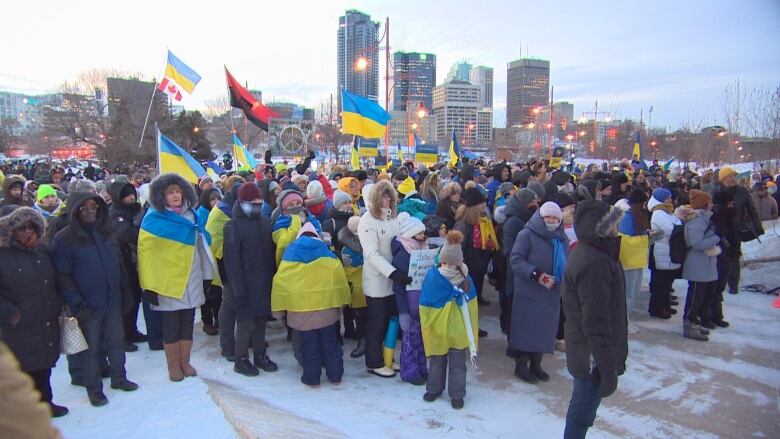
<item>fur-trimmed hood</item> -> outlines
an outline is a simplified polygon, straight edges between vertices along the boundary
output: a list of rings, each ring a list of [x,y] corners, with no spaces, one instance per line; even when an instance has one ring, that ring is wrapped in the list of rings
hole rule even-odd
[[[183,198],[187,203],[189,208],[196,209],[198,204],[198,198],[192,185],[177,174],[171,173],[167,173],[157,176],[151,183],[149,193],[149,202],[156,210],[161,212],[166,209],[165,198],[165,189],[169,186],[175,184],[180,186],[183,192]]]
[[[7,248],[11,246],[13,231],[25,224],[32,223],[39,238],[43,238],[45,232],[46,224],[43,216],[34,209],[29,207],[19,207],[7,216],[0,218],[0,248]]]
[[[592,200],[583,200],[579,205],[577,209],[574,226],[578,239],[589,243],[593,245],[605,247],[606,241],[616,237],[610,235],[610,229],[616,230],[615,225],[619,224],[624,214],[621,209],[611,206],[601,201]]]
[[[390,198],[390,203],[391,217],[395,218],[397,215],[397,197],[396,190],[389,181],[379,181],[378,183],[374,184],[369,195],[368,209],[372,216],[377,219],[383,219],[384,216],[382,212],[382,195],[387,194]]]
[[[2,194],[4,199],[6,200],[10,199],[10,189],[12,185],[19,183],[22,185],[23,190],[26,182],[25,176],[14,174],[6,177],[2,184]]]
[[[362,254],[363,251],[358,235],[349,230],[346,226],[340,229],[337,236],[338,240],[342,245],[347,247],[356,252]]]

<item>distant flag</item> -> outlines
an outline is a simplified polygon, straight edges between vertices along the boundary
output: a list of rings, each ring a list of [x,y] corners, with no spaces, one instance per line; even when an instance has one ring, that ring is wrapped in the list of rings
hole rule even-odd
[[[451,167],[460,165],[461,158],[461,154],[458,145],[455,130],[453,130],[450,144],[449,149],[449,166]]]
[[[638,164],[640,169],[647,170],[647,166],[642,157],[641,148],[641,144],[640,131],[637,131],[636,138],[632,154],[634,162],[635,160]]]
[[[280,117],[277,113],[265,106],[260,102],[243,87],[235,79],[225,67],[230,99],[230,106],[237,108],[242,109],[248,120],[263,130],[268,132],[269,119],[273,117]]]
[[[158,160],[160,173],[176,173],[189,182],[197,185],[199,177],[207,175],[206,170],[189,154],[169,138],[165,136],[157,128]]]
[[[673,156],[671,159],[664,163],[663,167],[664,171],[668,170],[674,161],[675,159]]]
[[[368,138],[380,138],[385,135],[387,124],[392,117],[375,102],[344,90],[342,92],[342,109],[343,129],[345,134],[352,134]]]
[[[421,140],[417,134],[415,133],[413,133],[414,139],[414,146],[416,147],[423,143],[421,141]]]
[[[219,180],[220,175],[226,173],[224,169],[212,161],[206,161],[206,170],[209,176],[215,181]]]
[[[404,161],[404,157],[401,148],[400,143],[398,143],[397,146],[397,151],[398,159],[402,164]]]
[[[159,90],[170,96],[177,101],[181,101],[182,97],[181,89],[191,95],[195,87],[199,82],[202,77],[180,60],[169,50],[165,72],[162,80],[158,87]]]
[[[354,135],[353,143],[351,151],[351,165],[353,170],[357,170],[360,169],[359,152],[359,137]]]
[[[238,163],[238,170],[253,170],[258,164],[256,160],[252,155],[245,147],[241,142],[237,135],[233,134],[232,139],[233,143],[232,150],[234,158]]]

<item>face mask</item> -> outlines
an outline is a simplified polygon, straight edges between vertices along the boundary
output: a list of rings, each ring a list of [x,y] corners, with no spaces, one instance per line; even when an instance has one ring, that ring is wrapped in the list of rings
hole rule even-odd
[[[291,207],[287,209],[287,213],[290,214],[298,214],[302,212],[303,208],[303,206],[297,206],[295,207]]]
[[[547,230],[551,232],[557,230],[560,225],[560,222],[555,222],[557,223],[545,223]]]
[[[261,204],[256,204],[244,201],[240,202],[240,206],[244,214],[249,217],[255,217],[260,215],[261,211]]]

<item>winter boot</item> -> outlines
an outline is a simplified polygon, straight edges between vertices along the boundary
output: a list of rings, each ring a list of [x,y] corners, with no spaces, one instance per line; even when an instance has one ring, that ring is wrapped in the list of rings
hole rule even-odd
[[[439,396],[439,394],[435,394],[430,392],[426,392],[423,396],[423,400],[427,402],[432,402],[436,400]]]
[[[181,355],[180,360],[181,368],[184,376],[188,377],[192,377],[197,376],[197,371],[191,366],[190,362],[191,352],[193,341],[191,340],[181,340],[178,342],[179,346]]]
[[[278,370],[278,365],[270,359],[266,353],[255,353],[254,356],[254,366],[266,372],[274,372]]]
[[[715,325],[721,328],[727,328],[730,326],[729,322],[726,321],[722,319],[721,320],[717,320],[712,323]]]
[[[350,357],[353,358],[357,358],[361,357],[366,354],[365,353],[365,338],[362,338],[358,340],[358,342],[356,348],[350,353]]]
[[[694,324],[690,322],[684,322],[684,337],[694,340],[701,341],[708,341],[708,337],[699,331],[699,327]]]
[[[181,356],[179,344],[181,342],[177,342],[172,344],[164,343],[164,350],[167,362],[170,380],[176,382],[182,381],[184,378],[183,372],[181,366]]]
[[[462,409],[464,406],[464,400],[462,399],[452,399],[451,401],[451,405],[453,409]]]
[[[251,377],[259,375],[259,369],[250,362],[248,358],[244,357],[245,358],[237,358],[235,362],[234,368],[234,372],[241,374],[245,376]]]
[[[68,408],[66,407],[55,404],[52,402],[48,402],[48,404],[51,410],[52,416],[54,418],[58,418],[67,415],[69,412]]]
[[[544,371],[541,367],[541,363],[543,355],[542,353],[534,353],[530,355],[530,367],[529,369],[532,374],[541,381],[546,382],[550,380],[549,374]]]
[[[531,384],[536,384],[538,381],[537,377],[533,375],[530,371],[528,367],[529,360],[530,360],[528,355],[523,355],[519,358],[515,359],[516,366],[515,368],[514,375],[521,380]]]

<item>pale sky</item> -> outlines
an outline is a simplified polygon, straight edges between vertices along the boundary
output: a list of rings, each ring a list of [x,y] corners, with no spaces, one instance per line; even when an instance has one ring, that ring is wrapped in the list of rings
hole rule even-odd
[[[748,87],[776,87],[780,82],[780,0],[575,1],[421,0],[311,1],[169,1],[25,0],[4,3],[0,31],[0,90],[34,93],[45,93],[81,71],[96,67],[111,67],[141,73],[146,80],[162,75],[167,47],[203,77],[192,96],[185,97],[185,108],[199,108],[206,99],[226,93],[223,65],[227,65],[237,79],[263,91],[265,101],[275,98],[315,107],[336,90],[336,35],[339,17],[347,9],[360,9],[379,22],[390,16],[391,50],[434,52],[437,56],[437,79],[440,83],[453,63],[464,58],[473,64],[495,68],[494,105],[502,121],[506,110],[506,64],[522,54],[551,60],[551,83],[555,89],[555,99],[574,102],[576,118],[593,107],[595,100],[615,117],[639,118],[640,108],[654,106],[653,125],[676,127],[691,115],[707,117],[707,122],[721,122],[720,96],[727,84],[738,79]],[[384,66],[381,60],[380,96],[384,96]]]

